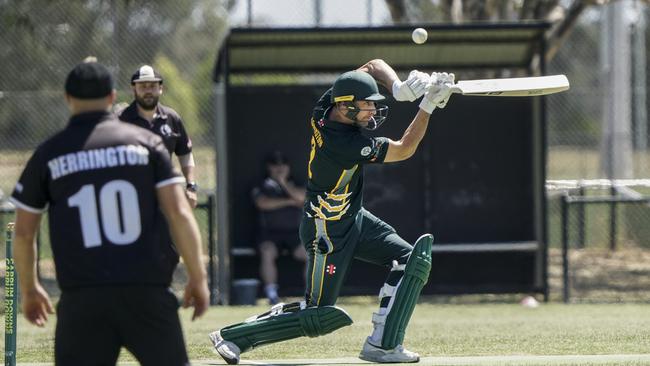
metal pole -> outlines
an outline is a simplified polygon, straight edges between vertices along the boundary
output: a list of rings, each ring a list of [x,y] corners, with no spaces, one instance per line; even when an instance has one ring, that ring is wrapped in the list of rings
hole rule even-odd
[[[608,179],[631,178],[633,170],[632,151],[631,116],[631,89],[630,85],[631,69],[631,34],[628,14],[630,9],[630,1],[616,1],[605,6],[601,39],[604,52],[602,73],[605,84],[601,89],[605,92],[603,96],[604,118],[602,140],[601,144],[603,169]]]
[[[646,39],[645,34],[646,30],[645,13],[643,5],[637,0],[634,4],[637,19],[634,25],[633,38],[633,91],[634,118],[636,129],[634,136],[636,149],[641,152],[640,156],[639,166],[645,167],[645,154],[647,147],[648,129],[647,125],[646,86]]]
[[[113,75],[116,81],[116,89],[121,89],[120,86],[123,85],[121,69],[120,65],[121,57],[124,41],[124,27],[125,29],[122,13],[122,1],[116,0],[111,0],[111,14],[113,25],[113,36],[111,40],[113,43],[113,47],[111,51],[111,60]]]
[[[540,175],[536,180],[540,187],[536,188],[536,191],[540,191],[538,201],[539,211],[539,217],[538,221],[541,226],[538,232],[542,246],[541,261],[538,265],[541,272],[544,290],[544,300],[546,303],[549,299],[548,270],[548,234],[547,229],[548,225],[547,218],[547,193],[545,183],[547,179],[546,169],[548,156],[548,127],[547,100],[543,97],[538,101],[539,127],[539,146],[536,148],[540,150],[538,166],[534,169]],[[546,75],[546,60],[545,55],[547,52],[547,44],[545,36],[540,36],[539,41],[540,46],[539,57],[539,70],[542,75]]]
[[[208,267],[209,275],[210,305],[217,305],[217,291],[215,277],[215,248],[216,244],[214,240],[214,195],[210,194],[208,197],[208,234],[208,239],[209,265],[209,269]]]
[[[17,315],[18,293],[17,279],[13,257],[13,246],[12,242],[13,238],[14,227],[14,223],[8,223],[6,227],[6,268],[4,285],[5,289],[4,309],[5,313],[5,350],[4,354],[6,366],[16,366],[17,337]]]
[[[229,231],[230,223],[230,205],[228,169],[228,146],[227,109],[227,91],[229,80],[228,70],[227,49],[223,56],[225,59],[223,69],[218,71],[224,75],[224,81],[217,83],[215,87],[216,109],[216,155],[217,159],[216,180],[217,184],[216,195],[216,200],[217,242],[217,281],[218,295],[217,303],[224,304],[229,304],[230,280],[230,235]]]
[[[578,225],[578,248],[585,248],[585,227],[586,226],[585,205],[581,203],[578,207],[577,217]],[[585,188],[581,185],[578,190],[579,196],[584,198],[585,194]]]
[[[568,195],[563,195],[561,198],[561,219],[562,241],[562,267],[563,289],[563,302],[568,304],[570,295],[569,282],[569,275],[568,271],[569,267],[568,248],[568,241],[569,237],[568,230],[568,217],[569,199]]]
[[[252,0],[248,0],[247,3],[247,23],[248,27],[251,27],[253,24],[253,15],[252,4]]]
[[[322,20],[322,4],[321,0],[314,0],[314,11],[315,25],[316,27],[320,27]]]
[[[616,250],[617,222],[617,205],[615,200],[610,205],[610,251],[615,251]],[[616,187],[612,186],[610,190],[612,196],[616,196],[617,192]]]

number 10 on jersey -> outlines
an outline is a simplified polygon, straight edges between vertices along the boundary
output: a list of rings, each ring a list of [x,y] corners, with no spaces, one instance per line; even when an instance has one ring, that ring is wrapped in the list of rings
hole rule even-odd
[[[101,229],[104,235],[112,244],[121,245],[131,244],[137,240],[141,233],[141,222],[137,191],[130,182],[123,180],[114,180],[107,183],[100,188],[97,197],[95,186],[91,184],[82,186],[80,190],[68,198],[68,206],[79,208],[80,223],[85,248],[99,247],[102,243]]]

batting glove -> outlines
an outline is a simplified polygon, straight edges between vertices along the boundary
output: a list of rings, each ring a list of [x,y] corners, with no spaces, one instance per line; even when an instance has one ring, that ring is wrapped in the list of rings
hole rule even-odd
[[[395,81],[392,86],[393,97],[398,101],[413,101],[424,95],[427,87],[430,81],[430,76],[426,73],[415,70],[412,70],[409,75],[406,81],[403,82],[398,80]]]
[[[425,95],[420,104],[419,107],[427,113],[431,114],[435,108],[444,108],[446,105],[451,94],[451,87],[454,83],[455,77],[454,73],[439,73],[435,72],[431,74],[431,82],[428,86]]]
[[[454,85],[455,81],[455,74],[451,73],[446,73],[442,72],[444,73],[438,73],[439,75],[437,77],[438,82],[443,84],[451,88]],[[449,93],[446,97],[437,104],[436,107],[441,108],[441,109],[445,107],[450,97],[451,93]]]

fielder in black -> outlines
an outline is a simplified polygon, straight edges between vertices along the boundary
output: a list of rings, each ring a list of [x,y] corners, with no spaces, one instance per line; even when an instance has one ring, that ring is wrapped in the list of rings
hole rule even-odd
[[[329,90],[318,101],[311,118],[312,137],[308,169],[308,185],[300,231],[301,240],[309,255],[305,301],[289,304],[278,304],[268,312],[241,323],[225,327],[210,334],[215,349],[230,364],[239,363],[240,354],[258,346],[303,336],[320,336],[352,323],[350,317],[335,304],[345,277],[354,258],[386,267],[390,269],[386,282],[380,291],[380,307],[372,318],[374,330],[365,342],[359,357],[367,361],[384,363],[401,362],[419,362],[419,354],[404,349],[403,344],[406,328],[422,288],[427,281],[431,266],[432,235],[424,234],[412,246],[400,237],[393,228],[362,207],[363,170],[364,164],[397,162],[410,158],[415,152],[425,133],[432,111],[445,106],[451,93],[449,86],[454,83],[454,74],[434,73],[430,75],[413,70],[405,82],[401,82],[392,68],[382,60],[372,60],[356,70],[340,75]],[[424,95],[419,110],[399,141],[383,137],[369,138],[360,133],[362,129],[376,129],[385,119],[388,107],[376,103],[385,99],[378,91],[377,82],[393,92],[397,101],[413,101]]]
[[[71,113],[68,126],[40,145],[28,162],[10,198],[16,207],[15,238],[15,263],[18,274],[24,316],[32,323],[43,326],[52,308],[48,295],[39,283],[36,273],[36,253],[35,237],[43,211],[48,213],[51,242],[58,282],[62,292],[58,305],[55,341],[55,360],[57,365],[115,365],[121,348],[125,347],[144,365],[189,365],[178,315],[178,300],[169,288],[179,257],[171,243],[170,232],[187,267],[188,277],[183,306],[194,306],[194,318],[202,315],[209,305],[206,275],[201,260],[201,240],[197,225],[180,185],[184,180],[171,166],[169,155],[160,137],[142,128],[124,124],[108,111],[115,98],[112,77],[105,67],[95,61],[77,65],[68,75],[65,84],[65,98]]]
[[[192,152],[192,143],[186,131],[181,116],[173,109],[158,102],[163,92],[163,77],[149,65],[143,65],[135,71],[131,78],[131,83],[134,101],[124,109],[118,113],[120,120],[148,129],[161,137],[170,155],[174,153],[177,157],[183,174],[186,179],[185,193],[190,204],[194,208],[197,204],[197,192],[198,188],[194,174],[195,164]]]

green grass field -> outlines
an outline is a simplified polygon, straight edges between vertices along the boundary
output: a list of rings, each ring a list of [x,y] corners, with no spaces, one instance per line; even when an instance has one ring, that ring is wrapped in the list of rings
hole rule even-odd
[[[405,341],[407,347],[420,353],[422,357],[557,355],[578,355],[639,354],[650,350],[650,307],[644,304],[614,305],[577,304],[565,305],[555,303],[543,304],[537,308],[525,308],[518,304],[497,303],[481,304],[439,304],[432,298],[425,300],[417,307]],[[352,325],[326,336],[315,339],[303,338],[254,350],[245,354],[243,360],[308,359],[350,359],[356,357],[365,338],[371,330],[370,315],[375,309],[375,299],[368,297],[341,298],[340,304],[356,322]],[[210,331],[267,310],[266,306],[249,307],[212,307],[204,317],[192,323],[190,310],[182,310],[181,315],[190,357],[198,364],[223,363],[218,355],[213,354],[207,336]],[[21,318],[18,323],[18,363],[52,362],[53,357],[53,335],[55,320],[54,316],[43,329],[28,324]],[[614,365],[641,365],[638,361],[621,360],[603,363]],[[132,362],[133,358],[124,350],[120,359],[122,364]],[[505,359],[493,364],[508,364]],[[565,364],[582,364],[575,360]],[[547,359],[540,364],[551,364]]]
[[[489,303],[479,303],[456,297],[447,303],[436,297],[425,299],[417,308],[406,338],[406,346],[426,357],[421,364],[457,365],[594,365],[650,365],[650,307],[644,302],[633,304],[542,304],[539,308],[531,309],[517,305],[517,296],[502,296]],[[275,364],[311,364],[303,360],[321,360],[317,364],[327,364],[329,360],[339,359],[336,364],[362,363],[356,357],[365,338],[371,330],[370,315],[376,309],[375,298],[355,297],[341,299],[339,305],[349,312],[356,323],[333,334],[316,339],[303,338],[255,350],[244,355],[244,360],[256,360],[254,364],[266,364],[259,360],[286,360]],[[189,352],[196,364],[223,364],[221,358],[213,353],[206,336],[210,331],[267,310],[266,306],[251,307],[213,307],[200,321],[190,322],[190,310],[180,310]],[[22,364],[37,363],[51,364],[53,354],[55,317],[42,329],[28,324],[19,317],[18,361]],[[582,177],[591,179],[597,168],[597,155],[593,152],[587,153],[575,151],[549,151],[549,178],[557,179]],[[619,240],[643,247],[647,240],[645,220],[647,213],[629,212],[625,207],[620,219]],[[587,246],[593,248],[604,248],[607,244],[607,216],[606,207],[588,209]],[[208,168],[201,172],[199,180],[204,187],[214,186],[214,157],[211,151],[197,149],[200,165]],[[551,202],[549,206],[549,245],[555,249],[559,246],[559,208]],[[2,159],[5,183],[11,180],[11,185],[1,186],[6,191],[10,190],[20,170],[4,168],[19,166],[20,154],[16,153]],[[618,356],[572,359],[570,355],[631,355],[648,352],[647,358],[641,361]],[[552,280],[560,275],[551,264],[551,299],[558,300],[559,286]],[[608,273],[601,262],[588,262],[585,267],[595,272]],[[628,272],[638,278],[647,278],[647,270],[634,267]],[[134,359],[124,350],[120,364],[133,364]],[[578,277],[583,284],[588,282],[581,277],[594,277],[600,287],[604,281],[595,275]],[[550,356],[526,361],[518,357],[527,355]],[[628,276],[620,280],[621,286],[631,283]],[[602,255],[604,261],[612,261],[614,254]],[[575,240],[575,223],[571,222],[572,240]],[[0,258],[4,257],[4,243],[0,243]],[[627,221],[631,216],[640,218],[631,224]],[[205,218],[201,217],[202,232],[205,233]],[[640,282],[639,290],[648,288],[645,282]],[[49,258],[48,246],[43,256]],[[606,282],[618,284],[609,277]],[[567,356],[558,358],[549,357],[554,355]]]

